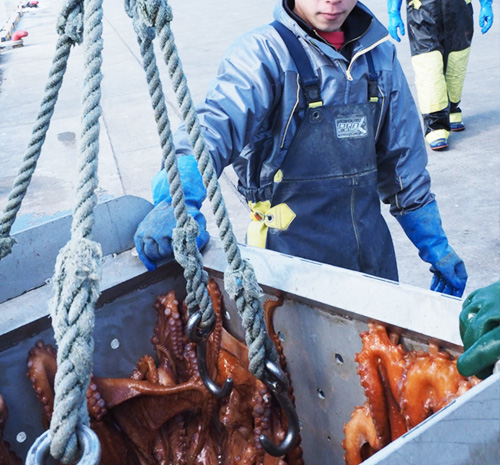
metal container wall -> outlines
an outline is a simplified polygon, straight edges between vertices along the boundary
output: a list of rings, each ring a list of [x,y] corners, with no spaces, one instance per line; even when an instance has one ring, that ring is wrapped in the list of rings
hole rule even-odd
[[[365,331],[369,320],[379,321],[398,331],[407,349],[426,349],[429,340],[452,352],[459,353],[458,315],[462,306],[459,299],[268,251],[242,246],[242,255],[251,262],[266,296],[284,295],[284,304],[275,311],[275,327],[281,337],[295,393],[297,409],[302,426],[301,434],[305,463],[309,465],[343,464],[343,427],[355,406],[365,402],[353,356],[361,349],[360,331]],[[152,205],[140,199],[127,197],[97,206],[95,238],[103,243],[105,257],[103,265],[102,293],[96,312],[94,370],[95,376],[128,377],[141,355],[152,352],[151,340],[156,313],[152,305],[158,295],[174,290],[180,300],[185,297],[183,273],[177,263],[166,263],[150,274],[131,252],[133,231]],[[0,390],[9,407],[10,416],[3,435],[19,456],[24,457],[31,444],[43,431],[41,423],[41,407],[26,376],[26,356],[38,339],[54,344],[46,303],[51,296],[50,279],[58,250],[69,238],[70,219],[66,217],[17,234],[18,243],[13,254],[0,262]],[[497,373],[369,459],[366,464],[414,464],[421,463],[494,465],[499,463],[500,415],[500,374]],[[232,334],[242,339],[242,330],[235,307],[223,290],[223,274],[227,265],[220,241],[212,238],[204,253],[204,264],[210,276],[216,280],[223,292],[227,315],[225,324]],[[472,460],[480,453],[481,461]]]

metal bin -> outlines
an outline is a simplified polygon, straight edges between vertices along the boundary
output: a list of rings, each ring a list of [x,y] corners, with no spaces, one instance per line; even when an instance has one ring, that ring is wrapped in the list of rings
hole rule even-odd
[[[344,452],[342,448],[343,428],[355,406],[365,401],[353,356],[361,349],[360,332],[365,331],[368,320],[376,320],[398,330],[407,349],[426,348],[430,340],[458,355],[461,343],[458,331],[458,317],[461,307],[460,299],[314,262],[242,245],[242,256],[252,263],[260,285],[267,296],[284,295],[284,304],[275,311],[274,324],[282,340],[295,394],[306,465],[342,465]],[[41,407],[26,376],[26,359],[29,350],[39,338],[55,346],[46,303],[52,297],[50,281],[58,251],[69,240],[71,217],[67,215],[15,234],[17,241],[13,253],[0,261],[0,391],[8,404],[10,415],[3,435],[13,449],[23,460],[31,445],[42,432]],[[133,234],[138,223],[152,207],[147,201],[136,197],[123,197],[97,205],[94,238],[102,244],[104,257],[100,299],[96,310],[94,372],[97,376],[127,377],[142,354],[153,352],[150,340],[156,315],[152,305],[157,296],[173,289],[181,300],[185,295],[182,269],[174,262],[165,263],[154,272],[148,272],[133,253]],[[496,373],[366,461],[366,465],[383,464],[500,465],[500,373]],[[223,290],[223,277],[226,261],[219,239],[212,238],[203,253],[204,267],[222,290],[227,311],[225,324],[232,334],[241,338],[243,333],[235,307]]]

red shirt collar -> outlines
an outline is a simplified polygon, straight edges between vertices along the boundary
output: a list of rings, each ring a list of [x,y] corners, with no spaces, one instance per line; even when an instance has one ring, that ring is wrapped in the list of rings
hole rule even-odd
[[[328,32],[316,31],[318,35],[319,35],[325,40],[332,45],[338,50],[341,48],[345,41],[345,38],[344,31],[341,30],[339,31]]]

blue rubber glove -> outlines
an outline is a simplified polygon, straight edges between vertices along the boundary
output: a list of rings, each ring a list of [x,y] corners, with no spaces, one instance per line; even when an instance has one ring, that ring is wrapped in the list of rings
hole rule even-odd
[[[399,42],[401,41],[398,32],[398,28],[401,36],[405,36],[405,29],[403,21],[400,13],[402,0],[387,0],[388,11],[389,19],[388,30],[393,39]]]
[[[170,194],[166,171],[162,170],[152,180],[154,207],[139,225],[134,236],[134,241],[139,257],[149,271],[156,270],[158,260],[174,257],[171,242],[173,231],[176,226],[176,222]],[[202,203],[206,196],[206,192],[201,175],[198,170],[197,163],[193,156],[180,156],[178,161],[180,176],[183,187],[187,209],[188,213],[197,221],[200,231],[197,237],[197,245],[200,250],[205,246],[209,239],[209,235],[206,229],[206,219],[200,211]]]
[[[180,177],[184,192],[186,203],[195,206],[200,209],[203,202],[206,197],[207,193],[203,183],[203,179],[198,169],[197,161],[193,155],[178,156],[177,161]],[[170,188],[166,170],[162,169],[152,178],[152,192],[154,206],[165,200],[171,202]]]
[[[480,8],[479,23],[481,30],[482,34],[484,34],[492,27],[493,21],[492,0],[480,0],[481,10]]]
[[[455,296],[461,297],[464,291],[467,279],[467,273],[463,262],[449,244],[441,223],[437,202],[434,201],[416,210],[396,217],[408,237],[419,250],[419,256],[425,261],[431,264],[430,269],[434,274],[431,284],[431,290]]]

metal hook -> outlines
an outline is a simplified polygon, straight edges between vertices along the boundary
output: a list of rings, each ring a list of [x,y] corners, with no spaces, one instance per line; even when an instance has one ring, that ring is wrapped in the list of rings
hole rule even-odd
[[[265,364],[266,370],[263,381],[266,385],[273,393],[277,399],[287,418],[288,430],[285,438],[280,445],[276,445],[266,436],[262,434],[259,438],[261,444],[265,451],[272,456],[279,457],[287,454],[296,441],[300,430],[298,416],[294,406],[288,394],[289,388],[289,381],[284,372],[273,362],[267,360]]]
[[[81,424],[77,426],[77,434],[78,440],[83,451],[80,459],[77,463],[77,465],[95,465],[99,464],[101,457],[101,449],[99,440],[95,432],[88,427]],[[52,440],[50,430],[46,430],[42,435],[37,438],[29,450],[26,458],[25,465],[42,465],[49,454],[49,448]]]
[[[215,323],[206,328],[200,328],[199,324],[202,316],[200,309],[191,315],[186,326],[186,332],[190,341],[196,343],[197,347],[197,356],[199,372],[202,380],[207,389],[216,397],[220,399],[227,396],[231,392],[233,385],[233,381],[230,377],[226,379],[222,387],[220,387],[211,379],[207,368],[206,353],[206,346],[209,335],[212,333]]]

